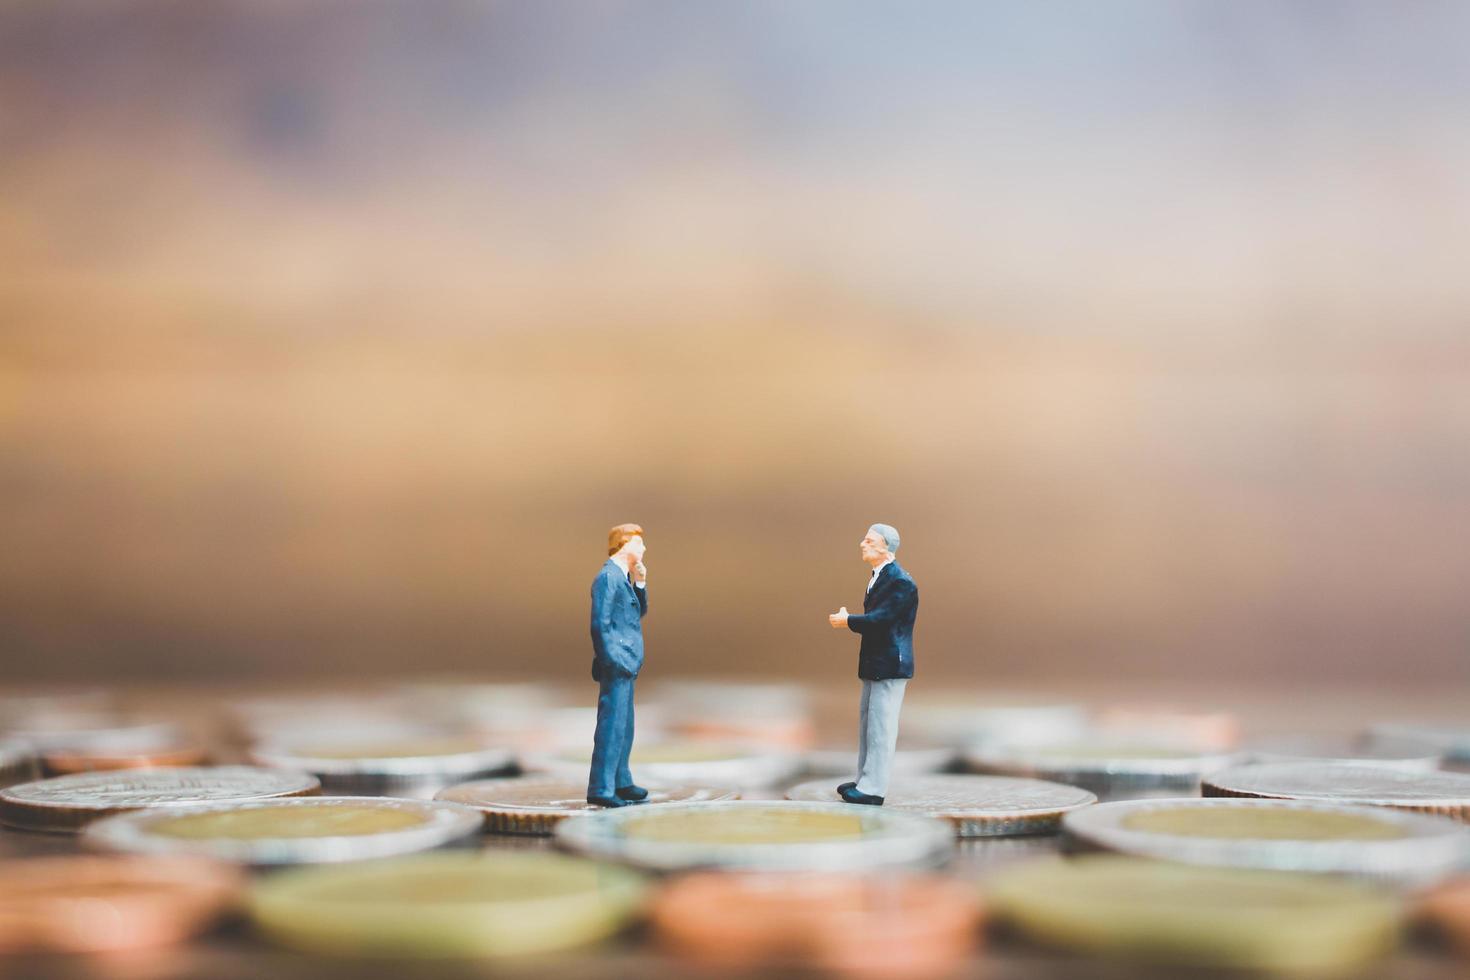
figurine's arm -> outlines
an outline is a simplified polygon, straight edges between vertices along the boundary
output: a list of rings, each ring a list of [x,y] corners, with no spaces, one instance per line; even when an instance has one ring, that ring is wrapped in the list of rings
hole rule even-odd
[[[917,599],[917,588],[912,583],[900,580],[893,585],[884,600],[870,612],[859,614],[849,614],[846,621],[848,628],[855,633],[863,633],[872,630],[885,629],[894,622],[905,608]]]
[[[639,602],[640,612],[640,618],[647,615],[648,607],[648,601],[646,584],[642,583],[635,583],[635,593]]]

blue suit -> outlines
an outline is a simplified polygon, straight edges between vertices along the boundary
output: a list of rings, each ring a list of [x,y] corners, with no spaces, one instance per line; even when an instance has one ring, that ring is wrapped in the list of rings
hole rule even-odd
[[[913,677],[914,669],[912,640],[918,605],[918,589],[913,579],[895,560],[883,567],[864,600],[864,613],[850,615],[847,621],[848,628],[862,637],[860,651],[858,676],[865,680],[907,679]]]
[[[596,730],[588,787],[588,797],[612,797],[617,789],[634,784],[628,763],[634,732],[634,682],[643,662],[642,616],[646,615],[648,602],[645,588],[634,586],[617,562],[609,559],[600,570],[591,587],[590,631],[594,650],[591,675],[600,685]]]

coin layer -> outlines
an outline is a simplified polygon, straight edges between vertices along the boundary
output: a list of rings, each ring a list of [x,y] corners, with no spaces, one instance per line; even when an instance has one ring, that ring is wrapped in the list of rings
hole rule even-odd
[[[319,778],[325,791],[345,795],[381,795],[431,797],[444,786],[464,780],[509,771],[514,765],[514,756],[507,750],[487,747],[475,739],[458,736],[425,736],[375,740],[362,738],[338,742],[327,738],[318,744],[306,743],[287,745],[260,744],[250,751],[251,760],[258,764],[307,772]]]
[[[632,806],[569,819],[558,826],[556,836],[561,845],[589,854],[660,870],[713,867],[771,870],[849,870],[934,865],[946,860],[953,848],[952,831],[943,823],[919,815],[871,807],[789,801],[735,801],[703,804],[672,804],[646,810]]]
[[[268,801],[137,811],[94,822],[85,829],[82,839],[89,845],[110,850],[155,854],[190,854],[253,865],[277,865],[337,862],[400,855],[442,846],[475,835],[482,821],[475,811],[455,804],[419,800],[348,797],[302,797]]]
[[[1092,792],[1072,786],[1026,778],[970,775],[930,775],[922,776],[894,776],[885,799],[884,808],[919,813],[950,822],[958,837],[1002,836],[1051,833],[1057,830],[1064,813],[1094,804],[1098,799]],[[829,778],[800,784],[787,792],[787,799],[822,802],[837,800],[836,790]]]
[[[550,835],[561,821],[573,816],[602,811],[597,805],[586,803],[586,782],[571,782],[547,776],[533,776],[504,779],[479,780],[458,784],[440,791],[435,798],[474,807],[483,814],[484,830],[493,833],[531,835]],[[663,786],[649,784],[649,797],[638,806],[672,803],[700,803],[737,799],[739,794],[733,789],[698,786]]]
[[[1105,741],[1096,743],[1075,742],[1035,746],[973,746],[965,755],[968,768],[981,772],[1045,779],[1090,790],[1103,800],[1189,795],[1198,791],[1202,775],[1230,766],[1238,758],[1232,754],[1204,753],[1191,749],[1152,745],[1114,744]]]
[[[373,862],[284,871],[257,884],[250,899],[251,914],[263,934],[284,945],[311,952],[422,957],[480,956],[495,957],[544,952],[580,945],[607,936],[626,924],[641,902],[645,887],[640,875],[625,869],[551,853],[444,852]]]
[[[1451,817],[1463,821],[1470,821],[1470,775],[1450,772],[1412,772],[1373,766],[1326,763],[1273,763],[1236,767],[1212,774],[1203,781],[1204,796],[1221,796],[1313,800],[1394,808]]]
[[[1105,803],[1066,815],[1062,822],[1067,837],[1084,845],[1144,857],[1217,866],[1343,874],[1414,886],[1433,883],[1452,875],[1470,856],[1470,831],[1447,819],[1384,809],[1287,800],[1185,798]]]
[[[100,817],[147,807],[166,807],[211,802],[240,802],[264,798],[316,795],[321,789],[316,778],[305,773],[240,766],[190,767],[83,773],[24,783],[0,791],[0,822],[22,829],[71,832]]]

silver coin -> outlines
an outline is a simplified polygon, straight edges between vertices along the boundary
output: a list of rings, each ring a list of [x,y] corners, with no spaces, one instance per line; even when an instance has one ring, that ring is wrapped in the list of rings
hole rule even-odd
[[[1403,750],[1415,746],[1421,746],[1458,762],[1470,762],[1470,727],[1443,725],[1429,725],[1414,723],[1381,723],[1370,726],[1368,733],[1371,743],[1386,748]]]
[[[884,801],[884,808],[920,813],[947,821],[959,837],[1008,836],[1052,833],[1058,829],[1063,814],[1096,803],[1095,794],[1076,787],[1027,778],[969,775],[893,776]],[[810,801],[833,801],[838,797],[829,779],[800,784],[787,792],[787,799]]]
[[[901,743],[893,754],[890,765],[890,772],[895,775],[920,775],[940,772],[954,763],[958,758],[957,750],[948,746],[906,746]],[[852,776],[857,772],[857,750],[853,748],[822,748],[806,752],[804,759],[806,771],[815,775]]]
[[[483,814],[486,832],[527,835],[550,835],[563,819],[592,812],[603,812],[603,808],[586,802],[586,780],[572,782],[551,777],[534,775],[513,778],[480,780],[457,784],[440,791],[435,798],[474,807]],[[650,794],[639,806],[659,804],[716,802],[738,798],[738,792],[732,789],[701,786],[666,786],[650,783],[645,787]]]
[[[1443,755],[1421,743],[1416,745],[1359,744],[1350,740],[1303,736],[1259,740],[1242,750],[1243,762],[1254,763],[1297,762],[1329,762],[1381,766],[1409,771],[1428,772],[1439,769]]]
[[[257,866],[270,866],[336,862],[395,856],[443,846],[476,835],[482,819],[476,810],[451,803],[417,800],[352,797],[298,797],[227,804],[207,804],[136,811],[99,820],[83,830],[83,843],[98,849],[143,854],[190,854]],[[216,822],[216,827],[199,827],[200,818]],[[364,819],[387,826],[376,828],[364,825]]]
[[[1158,796],[1172,797],[1197,793],[1202,775],[1228,767],[1239,759],[1235,753],[1200,752],[1194,749],[1097,741],[1024,746],[973,745],[965,754],[966,767],[980,772],[1045,779],[1090,790],[1103,800],[1137,799]]]
[[[558,844],[591,855],[653,869],[669,871],[708,867],[765,870],[818,870],[829,871],[874,870],[905,866],[930,867],[945,862],[953,851],[953,834],[944,823],[919,815],[872,807],[787,801],[736,801],[719,803],[675,804],[652,808],[629,807],[570,818],[556,828]]]
[[[727,786],[743,791],[763,789],[789,782],[799,774],[802,764],[801,755],[770,748],[691,741],[634,745],[631,766],[635,778],[666,785],[681,784]],[[552,753],[530,753],[521,758],[521,766],[525,771],[548,773],[571,782],[586,779],[590,768],[591,748]]]
[[[1203,782],[1203,795],[1313,800],[1397,808],[1470,820],[1470,775],[1445,772],[1410,772],[1381,767],[1333,763],[1270,763],[1236,767],[1211,774]]]
[[[306,773],[241,766],[187,767],[88,772],[19,784],[0,791],[0,822],[27,829],[70,831],[104,815],[149,807],[168,807],[215,801],[237,801],[284,796],[311,795],[319,792],[320,782]]]
[[[1377,808],[1291,800],[1182,798],[1105,803],[1067,814],[1061,822],[1067,839],[1087,846],[1149,858],[1229,867],[1353,875],[1408,886],[1427,886],[1456,873],[1470,855],[1470,831],[1450,819]]]
[[[261,765],[307,772],[317,777],[326,792],[344,795],[432,797],[439,789],[460,781],[510,771],[516,763],[513,754],[508,750],[483,746],[472,738],[421,733],[408,737],[354,738],[342,739],[327,736],[307,744],[259,744],[249,751],[250,760]]]
[[[905,730],[927,741],[962,748],[982,744],[1043,744],[1079,737],[1086,731],[1087,713],[1081,705],[1020,697],[1008,698],[978,696],[972,701],[948,697],[937,699],[911,699],[905,709],[903,723]]]

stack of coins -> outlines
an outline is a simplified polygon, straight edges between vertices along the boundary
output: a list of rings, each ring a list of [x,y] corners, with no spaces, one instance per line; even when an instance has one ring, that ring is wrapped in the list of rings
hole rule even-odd
[[[441,788],[466,780],[513,770],[515,758],[507,749],[487,746],[476,737],[426,732],[387,738],[361,735],[324,737],[319,741],[262,743],[250,749],[250,760],[260,765],[307,772],[319,778],[325,791],[343,795],[383,795],[430,798]]]
[[[975,946],[982,912],[977,891],[952,879],[923,875],[854,876],[849,874],[702,873],[675,880],[660,892],[652,906],[651,919],[659,941],[677,954],[706,965],[736,969],[817,970],[830,973],[912,978],[950,976]]]
[[[185,854],[256,866],[270,866],[340,862],[400,855],[439,847],[469,839],[480,830],[481,819],[476,811],[450,803],[402,799],[377,799],[354,797],[300,797],[275,800],[140,810],[90,823],[83,833],[83,842],[95,848],[144,854]]]
[[[1105,803],[1065,815],[1063,828],[1071,842],[1142,857],[1218,866],[1341,874],[1415,887],[1433,884],[1455,873],[1470,857],[1470,831],[1447,819],[1374,808],[1264,799],[1172,799]]]
[[[801,770],[802,757],[794,753],[757,746],[696,741],[656,743],[635,742],[629,762],[635,779],[667,785],[694,785],[727,786],[743,791],[773,787],[795,778]],[[529,772],[546,773],[568,782],[585,781],[590,767],[590,742],[579,748],[555,753],[530,754],[521,760],[521,767]]]
[[[1414,772],[1382,767],[1334,763],[1272,763],[1236,767],[1213,773],[1203,783],[1203,795],[1327,801],[1337,803],[1387,807],[1446,816],[1470,822],[1470,775],[1446,772]]]
[[[1064,814],[1097,802],[1095,794],[1077,787],[1025,778],[967,775],[926,775],[893,777],[883,806],[935,817],[950,823],[958,837],[981,837],[1055,833]],[[787,792],[789,800],[832,801],[838,797],[829,779],[800,784]]]
[[[734,802],[671,805],[645,810],[634,806],[566,820],[556,828],[557,841],[564,846],[594,856],[657,870],[676,870],[713,867],[768,870],[811,870],[834,871],[937,865],[948,858],[953,847],[951,830],[944,823],[921,816],[882,808],[820,803],[738,801]]]
[[[801,687],[793,685],[704,681],[674,681],[661,684],[657,690],[658,702],[664,710],[670,735],[682,739],[771,746],[779,750],[797,751],[809,748],[815,741],[815,727],[807,694]]]
[[[483,814],[485,830],[492,833],[519,835],[550,835],[561,821],[571,817],[599,811],[599,807],[586,801],[586,780],[570,781],[548,776],[532,775],[514,778],[471,781],[446,788],[437,794],[437,798],[473,807]],[[639,807],[672,803],[716,802],[738,798],[738,792],[732,789],[697,786],[665,786],[651,784],[646,787],[649,794]]]
[[[174,807],[206,802],[242,802],[267,798],[314,795],[320,792],[319,780],[305,773],[240,766],[188,767],[82,773],[19,784],[0,790],[0,822],[13,828],[59,832],[76,832],[89,823],[100,818],[147,807]]]
[[[1199,791],[1201,776],[1230,766],[1236,756],[1156,744],[1118,743],[1097,740],[1089,742],[1075,742],[1025,746],[1008,745],[974,746],[964,756],[968,767],[977,772],[1033,777],[1085,788],[1104,800],[1114,800],[1191,795]]]
[[[1091,855],[1067,861],[1033,861],[1000,871],[988,881],[987,893],[996,917],[1039,943],[1090,953],[1153,960],[1190,967],[1219,967],[1281,971],[1340,971],[1357,967],[1392,950],[1398,941],[1400,909],[1393,896],[1359,884],[1319,876],[1205,867],[1108,855]]]
[[[628,923],[642,902],[646,885],[636,872],[551,853],[437,853],[375,862],[284,871],[256,884],[249,905],[257,928],[270,939],[290,947],[311,952],[360,955],[505,957],[566,949],[609,936]]]

